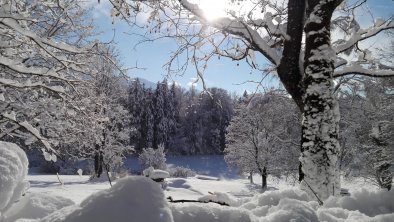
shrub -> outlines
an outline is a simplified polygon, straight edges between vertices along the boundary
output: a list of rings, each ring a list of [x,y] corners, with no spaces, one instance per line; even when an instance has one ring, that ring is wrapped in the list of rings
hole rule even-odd
[[[139,161],[143,168],[144,169],[151,167],[155,168],[153,169],[158,169],[165,170],[166,168],[166,160],[165,156],[164,147],[160,145],[158,149],[148,148],[143,149],[142,153],[139,156]]]
[[[169,169],[170,176],[173,177],[181,177],[183,178],[192,177],[196,175],[196,172],[189,168],[183,167],[178,167],[180,166]]]

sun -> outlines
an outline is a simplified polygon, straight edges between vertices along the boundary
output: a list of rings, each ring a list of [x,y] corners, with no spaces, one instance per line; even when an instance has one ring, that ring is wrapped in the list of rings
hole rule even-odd
[[[205,15],[205,17],[208,21],[212,21],[217,19],[221,17],[225,17],[226,15],[226,10],[228,6],[228,1],[226,0],[200,0],[199,2],[199,6],[203,11]]]

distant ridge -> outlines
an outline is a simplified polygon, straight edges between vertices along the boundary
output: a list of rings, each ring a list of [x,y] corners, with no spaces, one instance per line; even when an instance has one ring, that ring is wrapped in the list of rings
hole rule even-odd
[[[142,85],[143,83],[145,88],[155,89],[157,84],[148,80],[147,80],[143,78],[137,77],[139,78],[132,78],[131,77],[130,82],[136,81],[138,79]]]

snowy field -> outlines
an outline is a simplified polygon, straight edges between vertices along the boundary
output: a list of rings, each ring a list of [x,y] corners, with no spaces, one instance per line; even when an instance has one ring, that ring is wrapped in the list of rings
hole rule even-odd
[[[219,192],[226,193],[236,198],[251,197],[257,194],[262,193],[261,189],[260,176],[256,174],[254,177],[254,184],[250,184],[249,179],[244,178],[234,179],[222,178],[206,175],[198,175],[194,177],[184,178],[167,178],[167,186],[164,191],[166,197],[170,196],[175,200],[181,199],[196,200],[201,197],[210,193]],[[30,187],[27,193],[42,193],[59,196],[70,199],[77,204],[82,202],[87,197],[96,192],[110,188],[109,182],[105,179],[101,182],[93,182],[89,181],[89,176],[85,175],[81,176],[77,175],[60,175],[59,177],[64,184],[60,183],[56,175],[28,175],[26,180],[30,182]],[[365,189],[371,191],[378,191],[377,187],[370,184],[360,178],[351,180],[346,180],[342,181],[342,187],[353,193]],[[269,191],[290,189],[297,188],[298,184],[292,179],[281,179],[269,177],[268,183]]]
[[[148,178],[141,176],[129,176],[116,180],[111,188],[104,175],[103,181],[91,182],[88,175],[51,175],[33,174],[25,176],[27,172],[27,160],[22,150],[7,143],[0,156],[1,181],[5,182],[0,195],[0,222],[105,222],[109,221],[124,222],[132,221],[141,222],[243,222],[327,221],[331,222],[354,221],[371,221],[392,222],[394,217],[394,192],[379,190],[360,179],[349,181],[344,181],[343,187],[349,189],[351,196],[341,197],[330,197],[321,207],[315,199],[299,189],[297,183],[291,178],[269,179],[267,191],[261,192],[259,176],[255,175],[254,180],[256,184],[250,184],[248,179],[236,176],[230,177],[216,177],[223,161],[219,156],[207,156],[203,158],[205,162],[193,170],[200,172],[200,168],[209,169],[207,175],[198,174],[188,178],[167,178],[164,188],[159,184]],[[169,196],[172,201],[187,200],[201,201],[199,203],[169,202]],[[185,159],[174,160],[172,164],[183,164]],[[197,156],[195,162],[202,159]],[[29,183],[30,187],[24,192]]]
[[[343,180],[343,186],[359,199],[332,198],[323,207],[319,207],[317,202],[298,189],[298,184],[291,178],[277,178],[269,177],[268,186],[268,191],[262,193],[260,187],[261,178],[257,175],[253,176],[255,184],[250,184],[249,180],[228,172],[220,167],[224,162],[221,156],[198,156],[190,157],[171,158],[172,166],[178,165],[189,167],[198,172],[203,171],[207,174],[186,178],[167,178],[167,188],[163,189],[164,198],[170,197],[174,200],[210,200],[228,203],[231,206],[223,206],[213,203],[173,203],[169,205],[175,221],[201,222],[210,221],[240,221],[290,221],[294,219],[298,221],[393,221],[394,215],[394,192],[378,192],[377,187],[373,186],[362,179]],[[42,194],[70,199],[76,204],[80,204],[87,198],[98,191],[107,192],[110,187],[109,181],[93,182],[89,181],[89,175],[59,175],[62,185],[56,175],[28,175],[27,180],[31,183],[27,194]],[[219,171],[223,171],[231,177],[218,177]],[[130,189],[137,189],[129,192],[144,192],[142,188],[138,186]],[[203,164],[195,165],[186,163],[197,163],[203,159]],[[128,167],[139,167],[135,164]],[[126,221],[119,217],[118,221]],[[128,164],[134,160],[130,159]],[[142,219],[137,221],[147,221]]]

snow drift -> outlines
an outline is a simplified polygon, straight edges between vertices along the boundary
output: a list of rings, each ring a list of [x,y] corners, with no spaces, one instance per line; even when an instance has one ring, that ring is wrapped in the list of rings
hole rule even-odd
[[[330,197],[324,204],[317,212],[320,220],[329,222],[346,221],[367,221],[386,222],[393,221],[394,215],[394,190],[389,191],[385,190],[374,191],[370,191],[363,189],[362,190],[354,193],[350,196],[342,197]]]
[[[28,182],[24,181],[25,176],[27,175],[28,169],[28,161],[25,152],[15,144],[0,141],[0,218],[2,218],[5,211],[10,208],[12,204],[20,199],[22,195],[25,191],[28,186]]]
[[[3,222],[13,222],[21,218],[38,219],[46,216],[56,211],[65,207],[70,206],[75,204],[74,202],[68,199],[62,197],[44,194],[31,193],[33,194],[28,194],[24,196],[16,203],[5,213]]]
[[[116,184],[108,190],[104,190],[96,193],[86,199],[78,206],[73,206],[64,208],[38,221],[41,222],[98,222],[103,221],[129,222],[130,220],[134,221],[165,222],[172,222],[173,220],[172,214],[162,191],[159,185],[148,178],[142,177],[127,177],[118,180]]]

